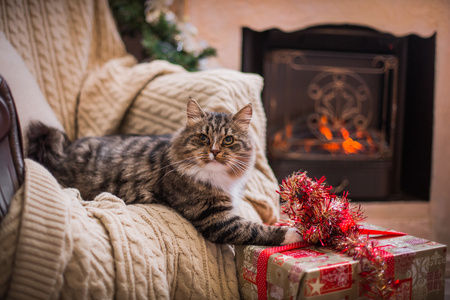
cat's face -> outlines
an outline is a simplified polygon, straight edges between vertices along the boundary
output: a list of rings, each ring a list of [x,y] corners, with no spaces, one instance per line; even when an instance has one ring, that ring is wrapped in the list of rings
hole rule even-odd
[[[240,177],[252,167],[253,161],[253,143],[248,133],[248,128],[251,120],[252,112],[252,108],[250,104],[244,107],[236,114],[214,113],[204,112],[194,100],[190,98],[187,109],[187,114],[188,120],[185,128],[174,136],[173,156],[175,161],[184,161],[183,165],[188,169],[199,167],[212,172],[225,170],[230,177]]]

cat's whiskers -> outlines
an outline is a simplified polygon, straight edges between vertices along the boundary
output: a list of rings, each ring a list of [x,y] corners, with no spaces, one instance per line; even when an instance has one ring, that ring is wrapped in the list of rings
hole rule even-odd
[[[207,164],[212,161],[211,160],[209,154],[205,153],[198,153],[200,154],[196,154],[198,155],[194,157],[198,159],[202,162],[206,164]]]
[[[233,174],[237,175],[241,175],[246,172],[246,171],[250,166],[250,164],[241,160],[237,159],[233,157],[231,157],[226,160],[227,165],[232,169]]]
[[[192,159],[188,158],[173,163],[154,171],[159,171],[164,169],[170,167],[181,164],[181,163],[185,163],[194,165],[194,163],[190,161]],[[169,174],[173,172],[179,170],[175,167],[174,169],[164,174],[156,183],[157,184],[165,177]],[[179,178],[183,175],[181,173]]]
[[[158,169],[154,170],[156,172],[163,170],[169,167],[170,167],[180,164],[184,162],[188,162],[191,158],[186,158],[188,159],[184,159],[170,164]]]
[[[234,170],[234,174],[237,175],[241,175],[246,172],[245,168],[242,167],[237,164],[233,164],[233,165],[232,169]]]
[[[246,160],[250,160],[252,156],[250,155],[245,155],[247,154],[241,155],[236,155],[236,154],[231,157],[236,158],[243,160],[242,161]]]
[[[233,164],[229,164],[229,166],[233,174],[233,175],[238,176],[241,174],[240,169]]]
[[[165,175],[161,177],[155,184],[157,184],[165,177],[169,174],[177,170],[177,169],[174,168],[174,169],[164,174]]]
[[[250,163],[244,160],[238,158],[247,158],[245,157],[239,156],[233,155],[235,156],[231,156],[227,158],[228,160],[239,164],[243,166],[248,167],[250,166]]]

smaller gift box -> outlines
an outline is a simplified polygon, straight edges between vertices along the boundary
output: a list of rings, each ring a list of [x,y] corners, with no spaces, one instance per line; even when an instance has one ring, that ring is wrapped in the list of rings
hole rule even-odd
[[[292,249],[291,245],[276,247],[252,246],[237,246],[236,251],[236,257],[239,279],[240,294],[243,299],[361,299],[367,298],[364,287],[361,283],[361,275],[364,270],[364,265],[360,261],[341,253],[320,246],[306,246],[299,243],[300,248]],[[373,235],[369,237],[376,242],[376,248],[384,257],[386,269],[384,275],[395,277],[395,291],[391,299],[444,299],[446,251],[446,246],[435,242],[408,235],[392,237],[387,237],[383,235]],[[365,228],[383,231],[384,229],[376,226],[365,224]]]

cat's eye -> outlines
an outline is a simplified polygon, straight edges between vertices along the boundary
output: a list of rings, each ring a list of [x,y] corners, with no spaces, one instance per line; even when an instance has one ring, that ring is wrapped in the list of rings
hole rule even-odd
[[[199,137],[200,141],[201,141],[205,144],[209,144],[210,140],[209,141],[209,137],[204,134],[201,134]]]
[[[226,136],[223,141],[223,143],[225,146],[229,146],[230,145],[234,142],[234,138],[231,136]]]

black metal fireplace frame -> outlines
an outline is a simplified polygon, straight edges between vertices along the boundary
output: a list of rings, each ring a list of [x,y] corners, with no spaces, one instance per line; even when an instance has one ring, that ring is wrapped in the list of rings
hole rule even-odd
[[[429,200],[431,170],[434,97],[434,76],[435,46],[436,34],[429,38],[423,38],[413,35],[399,37],[366,27],[347,25],[324,25],[305,29],[294,32],[283,32],[277,29],[273,29],[262,32],[257,32],[247,28],[243,28],[242,71],[261,74],[264,78],[263,60],[266,52],[275,49],[289,49],[365,53],[392,54],[399,58],[399,73],[398,106],[403,108],[398,112],[396,127],[395,151],[393,155],[393,164],[388,174],[379,171],[378,166],[367,166],[368,173],[360,174],[370,180],[370,176],[388,176],[388,186],[383,186],[388,192],[375,195],[369,199],[355,199],[359,200],[377,200],[414,199]],[[340,163],[336,163],[334,167],[339,172]],[[289,165],[290,161],[284,161],[284,165]],[[308,169],[307,163],[303,168]],[[263,103],[266,101],[263,96]]]

